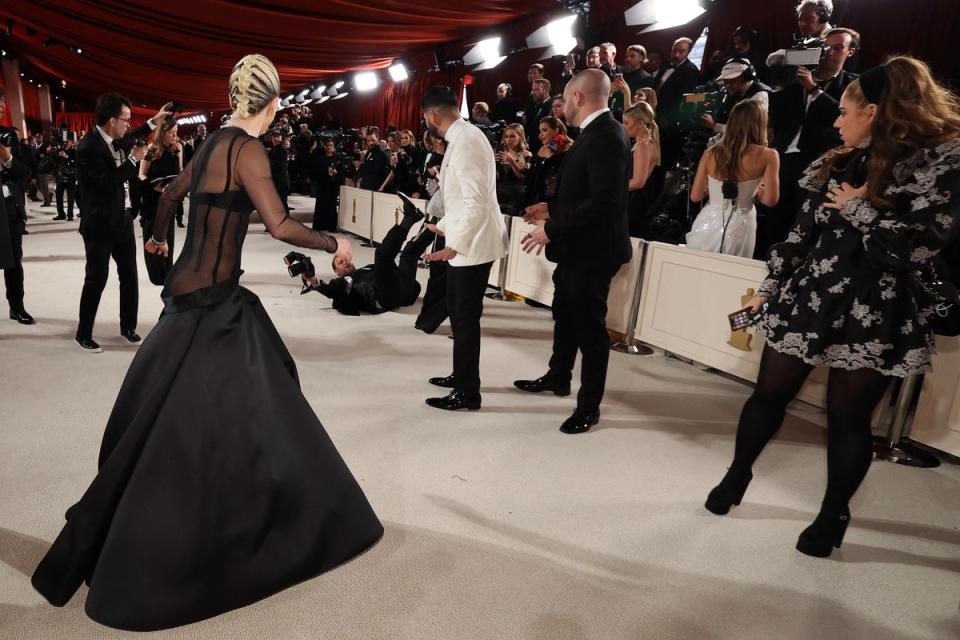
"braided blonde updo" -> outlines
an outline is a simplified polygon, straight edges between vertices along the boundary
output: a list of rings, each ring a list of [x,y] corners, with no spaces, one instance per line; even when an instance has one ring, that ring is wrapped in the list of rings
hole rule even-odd
[[[229,78],[229,97],[234,116],[242,119],[254,116],[265,108],[280,95],[280,83],[277,70],[269,59],[259,54],[251,54],[242,58],[235,66]]]

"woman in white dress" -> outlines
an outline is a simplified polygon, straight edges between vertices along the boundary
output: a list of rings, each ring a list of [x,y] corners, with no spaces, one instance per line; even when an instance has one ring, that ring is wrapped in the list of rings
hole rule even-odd
[[[767,112],[765,106],[755,101],[743,101],[734,107],[724,133],[717,144],[707,150],[701,159],[691,191],[691,200],[698,202],[709,196],[709,201],[696,218],[690,231],[686,236],[687,246],[696,249],[753,258],[756,237],[756,217],[755,198],[768,207],[774,206],[779,200],[779,157],[776,150],[767,148]]]

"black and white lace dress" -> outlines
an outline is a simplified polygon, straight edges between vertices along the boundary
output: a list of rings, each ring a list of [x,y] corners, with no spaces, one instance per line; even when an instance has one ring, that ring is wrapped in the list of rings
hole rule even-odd
[[[824,159],[813,162],[799,183],[806,192],[797,220],[785,242],[772,246],[768,258],[769,275],[757,293],[769,298],[769,311],[757,327],[773,350],[798,357],[810,364],[851,370],[869,368],[898,377],[929,371],[935,341],[928,320],[935,310],[917,301],[918,280],[930,269],[930,260],[953,239],[960,223],[960,139],[919,151],[894,167],[894,182],[883,193],[894,204],[889,208],[879,208],[862,199],[851,199],[840,211],[822,206],[829,190],[851,177],[838,171],[825,182],[818,178]]]

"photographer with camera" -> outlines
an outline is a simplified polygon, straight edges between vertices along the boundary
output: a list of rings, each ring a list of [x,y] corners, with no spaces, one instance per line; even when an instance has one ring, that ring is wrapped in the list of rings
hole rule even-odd
[[[746,58],[735,58],[726,62],[716,80],[724,85],[725,97],[716,114],[704,113],[701,117],[701,123],[703,127],[715,133],[723,133],[734,106],[744,100],[753,100],[763,105],[764,109],[768,108],[771,89],[757,79],[757,73],[752,63]]]
[[[0,126],[0,269],[3,269],[6,295],[9,306],[9,317],[21,324],[34,324],[35,320],[24,308],[24,280],[22,238],[26,222],[26,191],[30,183],[30,170],[28,165],[20,159],[18,132],[12,128]],[[0,118],[5,114],[6,106],[4,90],[0,86]]]
[[[799,191],[797,183],[803,171],[814,159],[843,142],[833,124],[840,115],[839,102],[844,91],[858,76],[843,69],[845,62],[856,54],[860,46],[860,35],[852,29],[834,28],[825,34],[822,50],[817,68],[798,67],[796,71],[796,83],[770,95],[770,123],[774,137],[773,144],[781,156],[780,182],[782,186],[780,205],[765,218],[763,228],[762,251],[773,244],[783,240],[796,215]]]
[[[72,140],[65,143],[63,148],[56,147],[48,157],[41,163],[41,167],[46,168],[52,165],[52,171],[45,171],[54,175],[56,186],[56,197],[57,215],[52,219],[72,221],[74,217],[74,208],[77,176],[76,155],[77,142]],[[67,197],[67,207],[65,212],[64,205],[64,197],[65,193]]]

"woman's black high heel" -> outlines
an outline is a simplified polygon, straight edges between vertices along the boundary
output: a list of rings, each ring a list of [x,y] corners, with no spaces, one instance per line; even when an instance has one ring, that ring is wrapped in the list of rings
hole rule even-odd
[[[741,472],[731,467],[720,483],[709,494],[705,503],[705,508],[716,515],[724,515],[728,513],[733,505],[739,505],[746,490],[752,478],[752,471]]]
[[[795,548],[806,555],[817,557],[829,557],[834,548],[840,548],[850,519],[849,509],[841,513],[832,513],[820,512],[813,523],[802,532]]]

